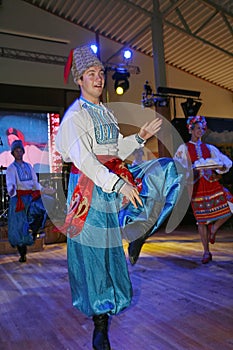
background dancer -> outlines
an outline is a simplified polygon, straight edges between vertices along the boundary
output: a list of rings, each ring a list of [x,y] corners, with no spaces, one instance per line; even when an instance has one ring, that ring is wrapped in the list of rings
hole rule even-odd
[[[230,217],[233,211],[233,195],[219,183],[219,175],[228,172],[232,165],[232,161],[218,150],[215,146],[203,143],[201,139],[205,133],[207,126],[205,118],[201,116],[190,116],[187,121],[187,126],[192,139],[186,144],[180,145],[174,157],[178,161],[189,171],[188,159],[190,157],[194,179],[193,190],[191,194],[191,203],[194,215],[197,222],[199,232],[204,252],[202,262],[204,265],[212,260],[212,255],[209,248],[209,243],[214,244],[217,231]]]

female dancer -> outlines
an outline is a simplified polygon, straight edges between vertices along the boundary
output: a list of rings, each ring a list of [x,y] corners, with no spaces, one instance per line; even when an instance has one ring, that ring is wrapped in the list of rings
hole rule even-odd
[[[232,161],[218,150],[215,146],[203,143],[201,139],[205,132],[207,127],[206,119],[201,116],[190,116],[187,121],[188,130],[191,135],[191,139],[188,143],[180,145],[174,157],[176,160],[180,161],[183,166],[188,169],[190,159],[192,164],[194,181],[191,197],[191,203],[194,215],[197,222],[199,232],[204,251],[202,263],[205,264],[212,260],[212,255],[209,249],[209,243],[214,244],[217,231],[230,217],[233,211],[233,195],[219,183],[219,175],[228,172],[232,165]]]

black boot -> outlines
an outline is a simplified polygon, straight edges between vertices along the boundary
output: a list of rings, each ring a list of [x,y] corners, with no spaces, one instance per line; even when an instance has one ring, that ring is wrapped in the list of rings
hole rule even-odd
[[[145,242],[148,235],[147,236],[147,233],[145,234],[134,241],[130,242],[128,248],[129,262],[130,260],[131,265],[137,264],[136,263],[139,257],[142,247]]]
[[[93,316],[93,320],[95,328],[94,327],[93,338],[93,349],[96,350],[111,350],[110,343],[108,337],[108,316],[107,314],[103,314],[101,315],[97,315]]]
[[[20,255],[19,262],[23,263],[26,262],[27,246],[25,245],[17,245],[17,248]]]

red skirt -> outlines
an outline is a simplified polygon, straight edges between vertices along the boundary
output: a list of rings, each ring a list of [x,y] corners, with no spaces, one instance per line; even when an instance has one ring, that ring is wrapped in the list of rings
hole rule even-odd
[[[233,195],[217,181],[211,182],[207,181],[203,176],[194,184],[193,190],[192,199],[191,203],[194,215],[198,223],[207,224],[208,222],[216,220],[232,215],[228,202],[233,202]]]

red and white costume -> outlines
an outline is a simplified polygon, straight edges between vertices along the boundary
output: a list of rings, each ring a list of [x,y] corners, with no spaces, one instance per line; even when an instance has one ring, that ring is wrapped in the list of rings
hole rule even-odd
[[[177,160],[188,170],[190,167],[189,163],[191,162],[194,173],[193,176],[193,188],[191,202],[194,215],[198,223],[205,224],[231,215],[233,211],[233,195],[219,183],[219,175],[228,172],[232,165],[232,161],[218,150],[215,146],[203,143],[200,141],[195,142],[189,141],[188,143],[180,145],[174,157]],[[218,164],[226,166],[224,170],[217,169],[195,168],[194,163],[201,159],[213,159]]]

